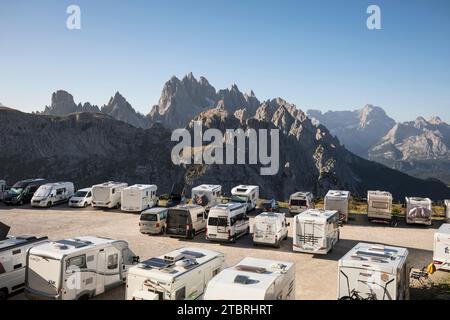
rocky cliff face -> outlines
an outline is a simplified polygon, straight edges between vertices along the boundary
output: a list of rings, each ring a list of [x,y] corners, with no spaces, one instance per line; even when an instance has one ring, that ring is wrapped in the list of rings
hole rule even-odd
[[[100,112],[100,110],[97,106],[93,106],[89,103],[81,104],[82,103],[76,104],[72,95],[65,91],[60,90],[52,94],[51,102],[51,106],[46,106],[44,111],[40,114],[48,115],[61,116],[73,113],[82,112]]]
[[[110,99],[107,105],[102,107],[101,112],[111,116],[117,120],[125,122],[134,126],[138,128],[144,128],[148,126],[145,116],[141,114],[136,112],[127,100],[118,92]]]

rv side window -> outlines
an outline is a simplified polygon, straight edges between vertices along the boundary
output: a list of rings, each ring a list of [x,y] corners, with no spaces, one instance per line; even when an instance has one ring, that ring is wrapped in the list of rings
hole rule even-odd
[[[64,191],[64,189],[59,189],[56,191],[56,195],[61,195]]]
[[[66,265],[66,271],[70,269],[85,269],[87,268],[86,263],[86,256],[84,255],[80,256],[79,256],[68,259]]]
[[[388,203],[384,202],[376,201],[372,201],[372,206],[373,208],[382,209],[388,209]]]
[[[183,287],[179,289],[178,289],[175,294],[175,299],[178,300],[185,300],[186,294],[186,289],[187,288]]]
[[[219,271],[220,273],[220,268],[216,268],[218,269],[213,270],[212,275],[212,277],[216,277],[214,276],[218,275]]]
[[[118,254],[113,254],[108,256],[108,264],[107,266],[108,270],[113,270],[117,269],[118,265]]]
[[[113,188],[112,190],[112,194],[115,194],[115,189]]]
[[[197,221],[202,221],[204,218],[204,212],[200,213],[198,213],[197,216]]]

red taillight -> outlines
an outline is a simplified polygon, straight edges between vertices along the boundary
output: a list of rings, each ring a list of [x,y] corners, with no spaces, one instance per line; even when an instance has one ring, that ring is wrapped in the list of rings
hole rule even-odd
[[[159,228],[160,226],[160,224],[158,223],[156,223],[156,228]]]
[[[435,266],[436,265],[440,265],[444,263],[441,261],[434,261]]]

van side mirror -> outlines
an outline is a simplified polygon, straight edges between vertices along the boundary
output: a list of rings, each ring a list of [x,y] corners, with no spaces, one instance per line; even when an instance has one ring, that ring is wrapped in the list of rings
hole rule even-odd
[[[138,256],[134,256],[132,262],[134,264],[138,264],[140,261],[140,257]]]

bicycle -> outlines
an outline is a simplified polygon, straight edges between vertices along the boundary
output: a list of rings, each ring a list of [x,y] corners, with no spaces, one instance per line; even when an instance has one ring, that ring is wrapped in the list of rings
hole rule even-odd
[[[377,300],[376,294],[375,294],[372,292],[368,293],[367,296],[368,297],[363,297],[360,293],[360,292],[356,290],[352,290],[349,296],[344,296],[339,299],[340,300],[357,300],[361,301],[364,300],[368,300],[372,301]]]

